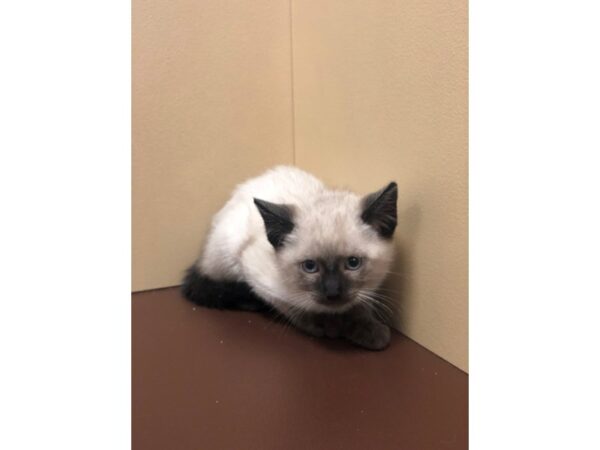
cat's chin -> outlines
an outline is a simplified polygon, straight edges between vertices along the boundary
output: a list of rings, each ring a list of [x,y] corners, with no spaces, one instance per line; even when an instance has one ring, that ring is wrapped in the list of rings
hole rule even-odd
[[[314,313],[340,314],[345,312],[352,308],[357,303],[353,300],[349,300],[344,302],[333,303],[313,302],[309,310]]]

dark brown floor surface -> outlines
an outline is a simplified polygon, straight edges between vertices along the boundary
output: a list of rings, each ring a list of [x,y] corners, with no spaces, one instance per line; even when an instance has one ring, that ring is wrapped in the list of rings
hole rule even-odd
[[[467,449],[468,407],[468,376],[464,373],[404,336],[395,333],[389,348],[382,352],[367,352],[340,341],[314,339],[259,314],[203,309],[184,301],[176,288],[133,294],[133,352],[132,421],[134,450],[223,450],[252,449],[269,450],[324,449],[403,449],[410,450]]]

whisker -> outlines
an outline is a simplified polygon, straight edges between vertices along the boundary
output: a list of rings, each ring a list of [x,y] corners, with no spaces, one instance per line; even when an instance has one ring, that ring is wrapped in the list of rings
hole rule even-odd
[[[368,289],[364,289],[365,292],[369,295],[387,303],[394,305],[397,303],[394,299],[390,297],[375,290]]]
[[[373,309],[377,309],[377,308],[381,309],[391,316],[394,316],[394,311],[389,305],[378,299],[371,294],[363,291],[358,293],[358,298],[369,304]]]
[[[386,271],[385,274],[388,275],[393,275],[408,279],[412,279],[413,277],[413,275],[411,273],[405,272],[404,273],[400,272],[390,271]]]

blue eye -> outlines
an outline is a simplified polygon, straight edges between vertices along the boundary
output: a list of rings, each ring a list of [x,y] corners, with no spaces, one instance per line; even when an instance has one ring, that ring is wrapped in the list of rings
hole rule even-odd
[[[318,264],[313,260],[306,260],[301,263],[302,268],[305,272],[310,273],[315,273],[319,271]]]
[[[351,270],[357,270],[362,264],[362,259],[358,257],[352,256],[351,256],[347,258],[345,265],[346,269]]]

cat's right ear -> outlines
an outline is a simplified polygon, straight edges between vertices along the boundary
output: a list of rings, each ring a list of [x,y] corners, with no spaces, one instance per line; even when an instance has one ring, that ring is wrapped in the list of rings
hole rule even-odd
[[[276,249],[280,248],[283,244],[285,237],[294,229],[293,218],[293,212],[291,207],[287,205],[272,203],[267,201],[254,198],[254,202],[264,222],[267,238],[272,245]]]
[[[389,239],[392,237],[397,224],[397,208],[398,188],[396,182],[391,182],[384,188],[363,198],[362,203],[363,210],[361,216],[363,221],[373,227],[382,238]]]

